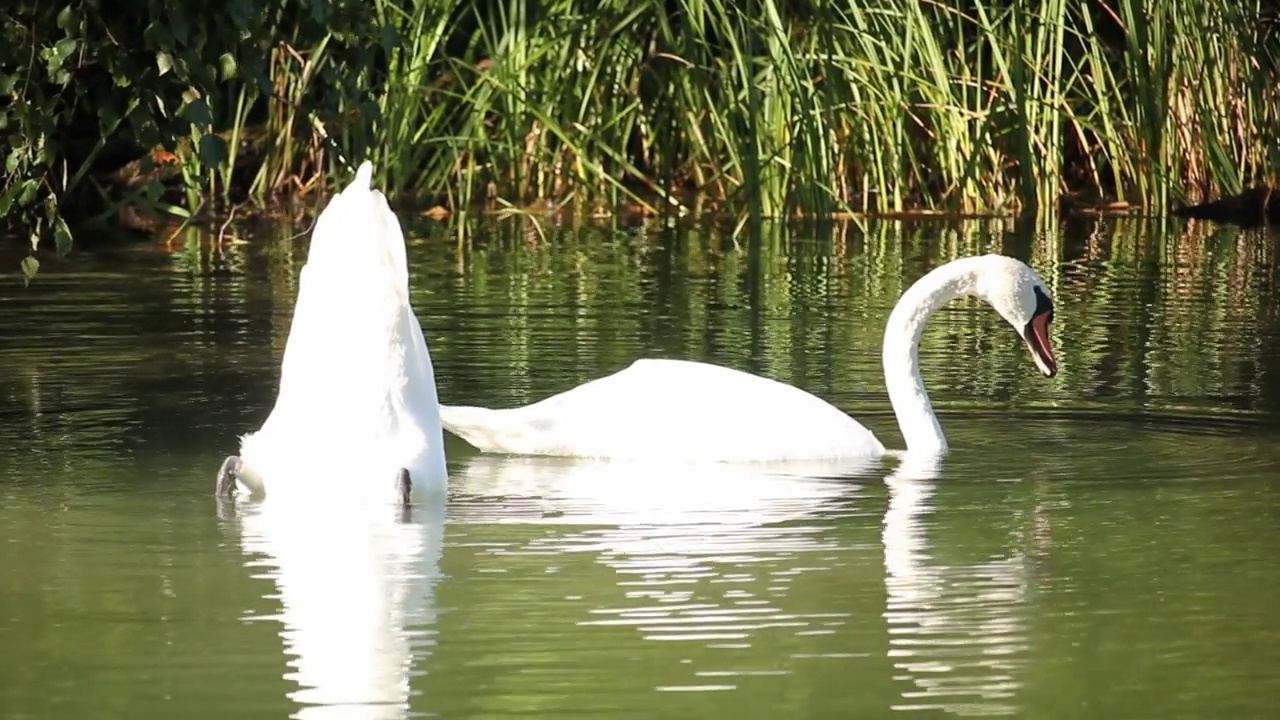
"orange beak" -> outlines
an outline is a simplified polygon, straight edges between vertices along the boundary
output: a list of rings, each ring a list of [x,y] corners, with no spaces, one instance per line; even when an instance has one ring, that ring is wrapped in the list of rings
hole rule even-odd
[[[1050,378],[1054,377],[1057,371],[1056,361],[1052,349],[1049,328],[1052,316],[1051,312],[1042,312],[1035,315],[1026,326],[1024,336],[1033,358],[1038,368],[1044,376]]]

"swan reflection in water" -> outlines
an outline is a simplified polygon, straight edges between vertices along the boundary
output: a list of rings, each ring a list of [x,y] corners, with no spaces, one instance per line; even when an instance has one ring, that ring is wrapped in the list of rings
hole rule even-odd
[[[435,591],[442,548],[445,500],[443,493],[431,493],[410,508],[350,505],[335,501],[271,503],[270,499],[236,506],[246,564],[277,585],[280,614],[252,619],[282,622],[281,634],[291,670],[285,677],[299,687],[288,696],[303,706],[292,716],[304,720],[354,717],[382,720],[409,716],[410,678],[435,643]]]
[[[855,622],[846,612],[800,614],[785,609],[787,577],[806,572],[842,572],[831,567],[796,567],[797,553],[836,549],[838,541],[826,528],[837,515],[866,513],[867,488],[883,471],[882,464],[781,466],[770,468],[710,464],[701,466],[487,455],[472,458],[452,480],[459,494],[450,515],[455,521],[581,525],[583,530],[530,540],[529,550],[560,553],[586,552],[616,571],[629,603],[596,608],[578,625],[633,626],[647,639],[696,641],[712,647],[745,647],[759,631],[830,633],[843,622]],[[910,682],[892,709],[933,708],[956,714],[1005,714],[1013,712],[1027,643],[1023,621],[1028,579],[1021,555],[956,565],[939,564],[931,557],[928,516],[941,466],[937,456],[903,453],[884,481],[890,494],[881,534],[886,595],[885,620],[893,682]],[[708,584],[737,579],[739,588],[722,594]],[[783,564],[789,572],[762,571]]]
[[[583,554],[613,570],[618,576],[613,592],[596,599],[578,626],[632,626],[644,639],[697,640],[725,646],[745,642],[755,631],[769,627],[820,626],[838,620],[787,612],[778,602],[798,575],[817,570],[796,568],[795,556],[833,549],[838,541],[825,532],[824,525],[844,508],[857,513],[849,499],[863,490],[854,477],[873,477],[882,464],[878,459],[857,464],[793,463],[754,466],[711,463],[583,459],[479,454],[452,476],[451,522],[556,524],[566,529],[527,540],[525,551],[553,555]]]
[[[451,511],[451,517],[489,522],[534,522],[585,525],[652,526],[675,525],[759,525],[806,518],[830,508],[828,502],[849,494],[852,487],[847,478],[866,476],[882,466],[879,459],[829,463],[821,461],[747,464],[645,460],[582,459],[565,457],[482,454],[473,456],[451,479],[452,486],[462,496],[460,506]],[[504,498],[502,505],[467,502],[469,498]]]
[[[476,455],[453,476],[452,522],[556,524],[581,528],[530,540],[531,550],[588,554],[618,572],[628,603],[592,609],[578,626],[631,625],[646,639],[687,640],[725,648],[746,646],[755,634],[767,631],[836,633],[849,614],[788,612],[785,608],[787,581],[801,572],[840,572],[830,567],[796,567],[796,553],[835,549],[837,541],[825,526],[837,515],[861,512],[853,504],[867,505],[866,484],[876,482],[882,466],[757,468],[485,455]],[[282,608],[278,619],[296,690],[289,696],[303,706],[294,717],[311,720],[333,717],[400,718],[408,716],[411,677],[435,644],[435,595],[443,537],[444,499],[436,495],[415,505],[406,519],[391,508],[246,504],[237,508],[243,552],[277,587]],[[882,532],[889,655],[894,681],[910,683],[894,710],[933,708],[956,714],[1013,714],[1027,643],[1024,621],[1028,574],[1021,555],[961,565],[943,565],[932,560],[928,532],[938,461],[906,455],[884,481],[890,494]],[[786,573],[763,569],[782,565]]]
[[[882,531],[887,596],[885,618],[889,635],[889,656],[894,666],[894,680],[911,682],[894,710],[915,711],[930,709],[961,715],[1005,715],[1019,712],[1015,700],[1029,643],[1025,621],[1029,579],[1026,562],[1021,553],[975,563],[949,565],[933,562],[927,532],[940,464],[936,457],[905,455],[897,468],[884,479],[890,495]]]

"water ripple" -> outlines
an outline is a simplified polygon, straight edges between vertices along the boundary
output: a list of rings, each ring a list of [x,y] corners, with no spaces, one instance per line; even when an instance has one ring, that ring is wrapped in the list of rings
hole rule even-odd
[[[1018,705],[1011,702],[1022,683],[1020,677],[1027,661],[1026,608],[1029,580],[1026,564],[1020,553],[968,563],[946,564],[932,560],[928,538],[929,517],[933,512],[934,483],[917,472],[913,478],[887,477],[890,498],[883,524],[886,600],[885,617],[896,680],[910,684],[892,708],[899,710],[937,709],[957,714],[1015,714]]]

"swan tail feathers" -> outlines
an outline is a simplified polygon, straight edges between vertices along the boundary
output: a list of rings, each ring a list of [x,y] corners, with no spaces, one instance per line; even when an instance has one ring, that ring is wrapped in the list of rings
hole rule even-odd
[[[526,424],[512,419],[509,411],[467,406],[449,406],[441,404],[439,408],[442,427],[466,441],[482,452],[507,453],[530,453],[530,430]]]
[[[371,161],[366,160],[358,166],[355,178],[349,186],[354,189],[364,190],[367,191],[372,189],[372,178],[373,166]]]

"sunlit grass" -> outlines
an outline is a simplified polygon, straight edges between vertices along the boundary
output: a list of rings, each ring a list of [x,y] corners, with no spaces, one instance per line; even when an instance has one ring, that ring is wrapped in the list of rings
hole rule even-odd
[[[459,212],[479,208],[567,208],[582,216],[628,208],[649,214],[724,211],[753,218],[926,208],[973,213],[1056,213],[1065,195],[1088,201],[1118,197],[1158,212],[1176,200],[1228,192],[1268,179],[1280,145],[1280,88],[1274,62],[1280,40],[1266,34],[1263,5],[1119,0],[1080,4],[1063,0],[810,3],[710,0],[629,3],[552,0],[535,7],[515,0],[468,4],[449,0],[378,0],[367,7],[387,29],[385,59],[334,57],[331,37],[301,38],[276,50],[265,128],[235,130],[259,142],[250,195],[306,190],[326,176],[336,186],[360,158],[376,160],[379,183],[405,201],[445,205]],[[321,117],[303,110],[331,73],[360,73],[362,97],[343,98],[340,117]],[[250,115],[239,104],[232,116],[243,124]],[[215,170],[224,189],[232,171]],[[228,163],[248,161],[243,151]]]

